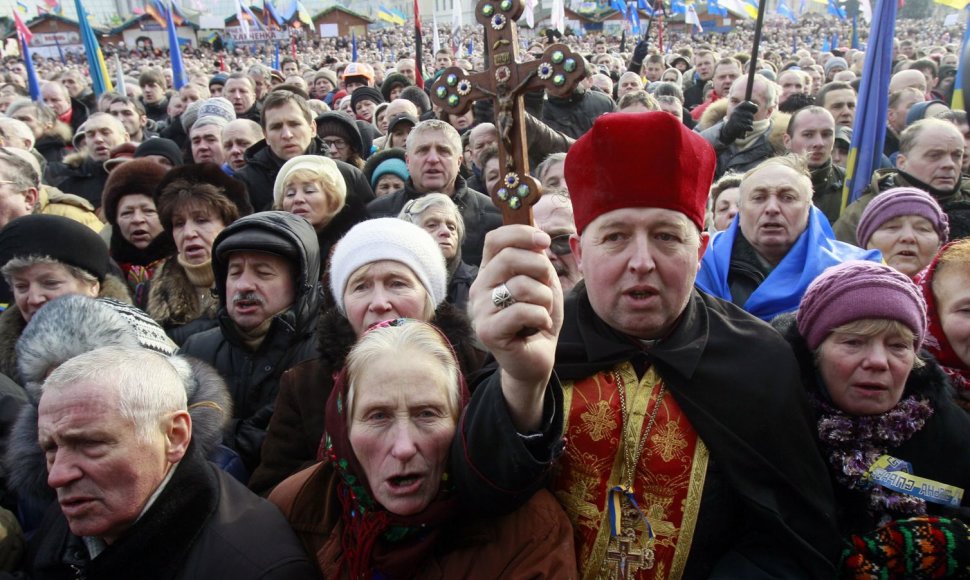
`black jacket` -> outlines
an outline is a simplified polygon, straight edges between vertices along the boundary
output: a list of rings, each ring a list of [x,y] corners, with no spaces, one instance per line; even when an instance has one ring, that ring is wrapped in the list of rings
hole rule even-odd
[[[77,195],[88,201],[96,208],[100,208],[102,201],[102,194],[108,175],[103,166],[103,162],[95,161],[89,157],[85,157],[79,164],[49,163],[47,171],[50,184],[65,192]]]
[[[842,192],[845,176],[845,170],[835,165],[829,160],[826,164],[811,171],[811,177],[813,188],[813,204],[821,210],[828,219],[830,224],[834,224],[838,220],[841,210]]]
[[[461,248],[463,259],[469,264],[477,266],[481,263],[485,235],[490,231],[502,225],[502,215],[488,196],[467,187],[465,180],[457,175],[454,193],[451,198],[459,208],[465,225],[465,239]],[[388,217],[397,217],[407,202],[425,194],[415,191],[413,181],[409,177],[403,189],[372,201],[368,206],[368,211],[373,218]]]
[[[36,151],[42,155],[48,164],[61,163],[66,152],[67,143],[59,134],[44,134],[36,140],[34,147]]]
[[[167,110],[169,102],[169,98],[166,98],[158,104],[149,104],[142,99],[142,103],[146,111],[146,116],[154,122],[161,122],[166,121],[169,119]]]
[[[286,161],[275,155],[264,139],[252,145],[245,153],[246,166],[236,172],[235,177],[247,185],[253,207],[257,211],[269,210],[273,203],[273,191],[277,175]],[[372,189],[361,171],[355,167],[336,159],[335,161],[347,185],[347,207],[353,207],[357,204],[370,202],[375,197]],[[325,156],[323,144],[319,137],[314,137],[304,154]]]
[[[90,113],[88,107],[78,99],[72,98],[70,100],[72,108],[72,115],[70,124],[72,135],[77,133],[78,129],[87,119]]]
[[[227,264],[214,258],[212,263],[220,301],[219,326],[188,337],[180,351],[213,365],[226,382],[233,400],[233,418],[228,429],[226,444],[238,452],[250,473],[258,465],[261,445],[272,414],[280,378],[286,370],[316,355],[314,337],[321,297],[318,245],[315,236],[292,229],[290,223],[279,218],[280,211],[253,215],[257,229],[270,229],[287,237],[300,256],[295,284],[296,292],[293,305],[273,318],[267,334],[255,352],[248,349],[226,309],[226,286]]]
[[[615,110],[615,105],[610,97],[597,91],[576,91],[571,96],[564,98],[549,96],[543,106],[541,120],[550,128],[576,140],[592,127],[594,120],[601,115]]]
[[[696,528],[685,573],[685,578],[833,578],[840,545],[835,526],[832,492],[823,461],[814,444],[809,404],[799,384],[797,365],[787,345],[769,326],[734,305],[695,291],[672,334],[646,351],[639,342],[618,334],[595,315],[582,284],[567,297],[563,325],[557,347],[555,373],[547,391],[544,434],[535,442],[517,435],[503,397],[498,373],[482,374],[453,444],[451,469],[457,487],[468,507],[511,508],[519,505],[546,482],[563,447],[563,393],[558,380],[580,380],[629,360],[640,373],[652,364],[711,453]]]
[[[58,504],[51,505],[40,528],[29,546],[25,569],[34,580],[54,580],[84,578],[103,580],[138,578],[144,580],[219,578],[248,579],[315,579],[319,573],[285,519],[275,506],[254,495],[229,476],[204,460],[192,446],[157,499],[147,512],[114,543],[92,560],[81,538],[72,534]]]

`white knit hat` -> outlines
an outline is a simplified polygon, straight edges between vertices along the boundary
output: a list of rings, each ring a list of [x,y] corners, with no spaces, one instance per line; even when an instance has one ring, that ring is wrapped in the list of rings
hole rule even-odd
[[[420,227],[396,218],[380,218],[362,222],[354,226],[338,243],[331,258],[330,275],[331,292],[340,311],[345,314],[344,291],[350,276],[362,266],[383,260],[399,262],[410,268],[431,297],[436,308],[445,299],[447,290],[447,274],[444,257],[439,247],[430,234]]]

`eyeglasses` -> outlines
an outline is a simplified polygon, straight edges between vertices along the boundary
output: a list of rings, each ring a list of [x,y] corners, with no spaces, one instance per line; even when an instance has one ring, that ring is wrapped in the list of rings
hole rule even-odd
[[[324,138],[323,141],[325,145],[329,148],[334,148],[338,150],[344,150],[347,146],[347,142],[344,140],[339,138],[335,139],[328,139]]]
[[[571,249],[569,244],[569,240],[572,234],[562,234],[551,238],[550,251],[557,256],[563,256],[571,253]]]

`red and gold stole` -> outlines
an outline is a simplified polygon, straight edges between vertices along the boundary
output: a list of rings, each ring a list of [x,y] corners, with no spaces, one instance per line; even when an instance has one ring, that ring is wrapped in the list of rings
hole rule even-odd
[[[662,381],[652,367],[639,381],[630,363],[621,363],[612,369],[576,382],[563,382],[566,450],[559,463],[553,482],[553,490],[574,525],[578,559],[583,578],[679,578],[683,573],[693,537],[708,461],[708,451],[670,393],[662,397],[655,421],[641,455],[636,462],[633,491],[637,503],[652,527],[654,539],[649,543],[643,519],[629,501],[624,498],[622,526],[628,540],[622,548],[627,556],[621,570],[617,540],[612,541],[608,507],[609,489],[622,484],[624,456],[636,449],[661,391]],[[626,403],[633,428],[624,429],[619,390],[625,384]],[[645,556],[648,543],[654,554],[654,564],[648,568]]]

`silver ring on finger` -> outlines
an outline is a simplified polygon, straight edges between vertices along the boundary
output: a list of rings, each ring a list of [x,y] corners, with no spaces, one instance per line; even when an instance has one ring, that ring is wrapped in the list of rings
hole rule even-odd
[[[505,283],[493,288],[491,296],[492,301],[496,308],[501,310],[510,306],[516,302],[509,289]]]

